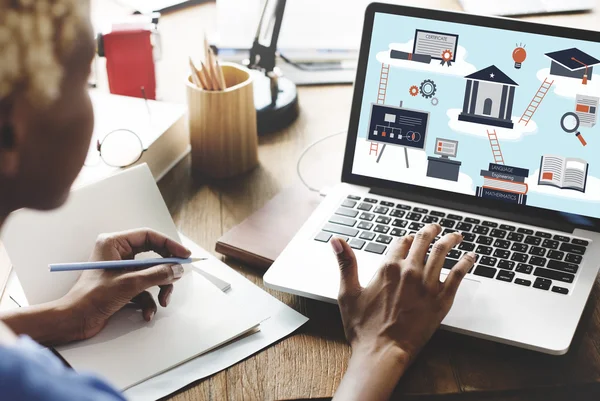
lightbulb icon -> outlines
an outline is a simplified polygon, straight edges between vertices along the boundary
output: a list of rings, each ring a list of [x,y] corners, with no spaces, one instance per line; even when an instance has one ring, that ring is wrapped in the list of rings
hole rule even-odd
[[[527,56],[527,53],[525,49],[525,45],[521,44],[517,44],[512,54],[513,59],[515,62],[514,66],[516,69],[520,69],[522,64],[525,60]]]

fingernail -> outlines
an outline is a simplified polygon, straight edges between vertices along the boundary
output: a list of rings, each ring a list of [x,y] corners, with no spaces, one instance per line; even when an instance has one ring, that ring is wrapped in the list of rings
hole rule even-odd
[[[149,318],[149,321],[152,321],[155,315],[155,313],[156,312],[152,311]]]
[[[178,264],[176,265],[172,265],[171,268],[173,273],[173,277],[176,279],[178,279],[182,277],[184,273],[184,269],[182,265]]]
[[[340,239],[336,237],[334,238],[332,238],[330,242],[332,247],[335,254],[338,255],[343,252],[343,246]]]
[[[165,299],[165,305],[168,306],[170,302],[172,292],[169,292]]]
[[[474,252],[470,252],[466,255],[469,257],[473,260],[476,260],[476,253]]]

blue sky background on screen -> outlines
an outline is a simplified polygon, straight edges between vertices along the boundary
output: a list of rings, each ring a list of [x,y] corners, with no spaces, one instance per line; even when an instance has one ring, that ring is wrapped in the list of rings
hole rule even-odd
[[[600,97],[600,65],[595,66],[593,76],[588,85],[582,85],[580,79],[549,76],[550,61],[545,53],[576,47],[600,60],[600,43],[590,42],[416,18],[376,13],[360,115],[357,147],[352,173],[475,195],[475,187],[484,185],[480,172],[494,161],[486,129],[496,129],[506,165],[529,169],[527,205],[600,218],[600,123],[591,128],[581,127],[581,132],[588,144],[585,148],[573,134],[567,134],[560,128],[560,118],[564,113],[575,110],[575,94],[585,94]],[[539,107],[529,125],[516,124],[513,130],[459,121],[457,117],[462,109],[466,84],[465,75],[494,65],[520,85],[516,89],[512,118],[520,119],[545,77],[557,80]],[[403,148],[388,145],[378,165],[374,155],[369,155],[370,142],[366,141],[372,102],[376,103],[382,61],[391,64],[385,104],[397,106],[403,101],[403,107],[430,112],[430,117],[425,152],[413,149],[409,150],[410,169],[406,169]],[[450,67],[440,65],[440,61],[434,60],[429,64],[389,60],[389,49],[411,51],[416,29],[433,31],[459,35],[456,62]],[[589,164],[587,187],[585,194],[577,191],[537,185],[542,155],[553,155],[586,160]],[[459,180],[455,182],[426,177],[427,156],[434,156],[435,141],[438,137],[459,141],[457,160],[462,162]],[[409,95],[410,86],[418,86],[426,79],[432,79],[437,87],[438,106],[433,105],[431,99]],[[526,45],[527,57],[520,70],[515,68],[512,54],[518,42]]]

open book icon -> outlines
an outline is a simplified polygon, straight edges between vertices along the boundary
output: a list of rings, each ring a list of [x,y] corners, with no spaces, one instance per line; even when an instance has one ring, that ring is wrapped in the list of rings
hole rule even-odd
[[[567,158],[559,156],[549,155],[545,155],[541,157],[540,173],[538,185],[547,185],[556,187],[562,189],[570,189],[582,192],[586,192],[586,188],[589,164],[585,160],[574,158]]]

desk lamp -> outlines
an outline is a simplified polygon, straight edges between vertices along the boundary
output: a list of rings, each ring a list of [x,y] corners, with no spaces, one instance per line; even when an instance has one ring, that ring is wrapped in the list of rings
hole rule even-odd
[[[258,135],[283,129],[292,123],[297,117],[299,112],[298,99],[296,85],[290,80],[282,76],[276,65],[277,45],[285,9],[286,0],[266,0],[250,54],[250,58],[247,63],[253,74],[254,80],[254,97],[257,114]]]

